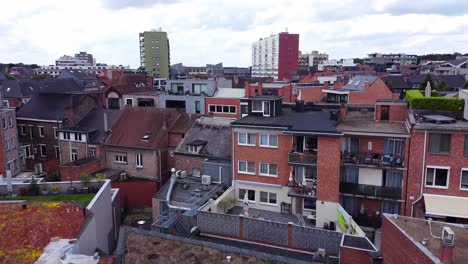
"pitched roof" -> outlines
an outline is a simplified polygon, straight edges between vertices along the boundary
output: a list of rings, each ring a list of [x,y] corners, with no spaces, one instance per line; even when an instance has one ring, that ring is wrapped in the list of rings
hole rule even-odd
[[[463,87],[465,80],[463,76],[461,75],[436,75],[430,74],[431,77],[437,86],[438,85],[443,81],[448,86],[451,88],[455,89]],[[412,84],[419,84],[425,80],[426,76],[426,74],[420,74],[422,75],[417,75],[408,77],[408,82]]]
[[[222,118],[216,118],[202,117],[195,122],[187,133],[182,141],[181,141],[174,152],[179,153],[203,156],[203,157],[216,158],[230,159],[232,146],[231,143],[231,133],[230,124],[233,120]],[[187,150],[187,145],[204,145],[198,154],[193,154]]]
[[[365,82],[368,82],[370,86],[371,85],[379,78],[376,76],[372,76],[359,75],[355,76],[351,79],[348,82],[342,89],[342,90],[355,91],[363,91],[364,89]]]
[[[32,97],[30,101],[17,111],[17,118],[39,119],[48,120],[64,120],[66,116],[65,107],[72,106],[73,102],[79,102],[84,99],[87,95],[58,94],[57,93],[51,94],[39,93]]]
[[[76,70],[63,70],[57,77],[57,79],[74,79],[80,87],[85,88],[83,89],[90,88],[100,88],[101,84],[97,77],[94,76],[90,74],[86,71]]]
[[[186,113],[177,111],[176,109],[166,109],[147,107],[125,107],[112,128],[111,135],[107,141],[106,145],[125,147],[152,149],[163,147],[168,145],[168,133],[173,132],[173,129],[180,133],[184,128],[184,124],[180,123],[187,123],[185,133],[189,128],[191,123],[188,122],[190,119],[190,115]],[[147,134],[149,136],[148,140],[143,140],[143,137]]]
[[[237,120],[231,123],[234,126],[238,125],[241,126],[246,125],[250,126],[273,127],[284,127],[292,133],[297,132],[303,132],[335,134],[342,134],[336,127],[338,122],[330,119],[330,112],[324,111],[316,111],[296,112],[290,109],[283,108],[282,114],[274,117],[267,117],[250,115]]]
[[[31,79],[11,80],[6,80],[8,79],[1,81],[0,82],[0,87],[3,94],[3,97],[8,98],[18,98],[31,97],[34,93],[34,92],[39,90],[39,85],[40,85],[39,81]]]
[[[79,93],[83,93],[83,88],[73,79],[69,78],[61,79],[56,78],[54,79],[47,79],[40,82],[40,93],[75,93],[75,94]]]
[[[402,90],[403,89],[409,89],[410,87],[410,86],[401,75],[397,76],[392,76],[384,77],[383,79],[387,86],[389,86],[389,88],[393,90],[394,89]]]
[[[456,67],[468,62],[468,59],[458,59],[454,60],[448,60],[444,62],[447,63],[448,63]]]

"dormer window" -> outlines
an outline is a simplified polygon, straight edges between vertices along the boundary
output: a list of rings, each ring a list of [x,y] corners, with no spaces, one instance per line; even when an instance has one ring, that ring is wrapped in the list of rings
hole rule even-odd
[[[199,154],[202,149],[206,144],[207,142],[203,140],[195,140],[187,144],[187,148],[186,146],[188,152],[194,154]]]
[[[254,112],[263,113],[263,116],[270,116],[270,101],[259,101],[255,100],[253,101],[252,102],[252,112]]]
[[[254,100],[253,102],[252,100],[252,112],[263,112],[262,105],[262,101],[258,101]]]
[[[151,135],[152,134],[148,132],[146,133],[145,134],[142,138],[143,141],[148,141]]]

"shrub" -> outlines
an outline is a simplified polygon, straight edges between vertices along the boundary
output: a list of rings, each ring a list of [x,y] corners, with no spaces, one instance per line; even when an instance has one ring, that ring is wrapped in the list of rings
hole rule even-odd
[[[59,186],[56,184],[55,183],[52,187],[52,191],[54,192],[58,192],[59,190]]]
[[[463,110],[465,103],[463,99],[457,98],[433,97],[424,97],[420,91],[413,90],[408,92],[407,90],[405,98],[408,103],[412,109],[438,110],[459,111]]]
[[[91,179],[91,176],[87,173],[81,173],[80,176],[80,180],[82,183],[84,187],[88,187]]]

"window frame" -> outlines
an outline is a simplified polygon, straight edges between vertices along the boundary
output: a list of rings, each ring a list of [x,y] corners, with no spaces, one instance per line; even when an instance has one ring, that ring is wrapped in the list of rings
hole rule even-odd
[[[46,157],[46,144],[38,144],[39,148],[40,156],[42,157]],[[43,151],[42,147],[44,147],[44,153]]]
[[[259,137],[259,145],[260,147],[271,148],[278,148],[278,135],[266,134],[260,134]],[[270,144],[271,140],[270,137],[276,137],[276,145],[272,145]],[[267,143],[266,145],[262,144],[262,136],[266,136],[267,138]]]
[[[468,168],[463,168],[462,166],[460,176],[460,182],[459,189],[462,191],[468,191],[468,187],[464,188],[462,188],[463,173],[464,171],[468,172]]]
[[[450,155],[452,150],[451,143],[452,145],[452,135],[447,133],[429,133],[429,140],[428,151],[430,154],[439,155]],[[441,152],[440,149],[440,144],[439,146],[439,150],[436,152],[431,149],[431,144],[432,140],[431,137],[436,135],[440,135],[438,136],[447,135],[448,135],[450,140],[449,144],[449,148],[448,152]],[[439,140],[439,144],[441,141],[442,140]]]
[[[57,127],[53,127],[54,132],[54,136],[56,140],[59,136],[58,128]]]
[[[70,158],[71,162],[78,160],[78,150],[76,148],[72,148],[70,151]]]
[[[128,164],[128,162],[127,155],[125,154],[115,154],[114,157],[114,163],[121,164]]]
[[[278,177],[278,165],[274,163],[260,162],[259,163],[259,175],[263,176],[272,177]],[[271,171],[270,166],[272,165],[276,166],[276,174],[271,174]],[[268,172],[266,173],[262,173],[262,165],[266,165],[267,167]]]
[[[468,156],[468,149],[467,151],[468,145],[468,135],[464,135],[464,155],[465,157]]]
[[[239,160],[238,159],[237,170],[239,174],[243,174],[256,175],[256,166],[255,162],[251,161]],[[240,166],[241,162],[244,163],[244,162],[246,163],[245,165],[246,171],[242,171],[240,170]],[[249,172],[249,163],[253,163],[254,167],[253,165],[254,170],[253,172]]]
[[[446,189],[448,189],[450,184],[450,167],[444,166],[437,166],[427,165],[426,168],[425,172],[424,185],[427,188]],[[446,184],[445,186],[441,186],[435,185],[436,179],[436,171],[437,169],[442,170],[447,170],[447,175]],[[428,169],[434,169],[434,176],[432,185],[427,185]]]
[[[23,137],[24,136],[27,134],[26,131],[26,125],[19,125],[20,129],[20,133]]]
[[[8,127],[13,127],[13,119],[11,115],[8,117]]]
[[[250,200],[249,197],[249,195],[247,195],[249,203],[256,203],[256,190],[252,189],[239,188],[238,191],[238,199],[239,201],[243,201],[244,200],[244,196],[245,194],[241,196],[241,190],[243,190],[248,193],[249,192],[253,192],[254,200]]]
[[[237,136],[238,145],[245,146],[256,146],[256,134],[254,133],[242,132],[238,132],[238,138]],[[244,143],[240,142],[241,136],[239,135],[244,134],[246,135],[246,142]],[[253,143],[249,143],[249,135],[254,135],[254,141]]]
[[[133,106],[131,107],[135,106],[133,104],[134,101],[133,98],[125,98],[125,106]],[[131,104],[128,104],[129,100],[131,101]]]
[[[259,204],[273,206],[278,206],[278,194],[274,192],[264,191],[259,191]],[[271,203],[270,200],[270,195],[273,194],[276,196],[275,201],[276,199],[276,203]],[[267,195],[267,202],[263,202],[262,199],[262,193],[266,193]]]
[[[143,154],[141,153],[136,153],[136,168],[143,168]]]
[[[37,129],[38,127],[38,131],[39,137],[45,137],[45,131],[44,126],[38,126]]]

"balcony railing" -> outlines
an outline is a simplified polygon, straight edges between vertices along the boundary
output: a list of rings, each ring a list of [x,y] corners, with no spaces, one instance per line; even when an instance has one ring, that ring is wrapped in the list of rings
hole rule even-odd
[[[315,154],[309,154],[297,152],[293,152],[289,153],[289,158],[288,162],[291,164],[308,165],[313,165],[317,163],[317,155]]]
[[[341,162],[347,164],[368,165],[382,167],[389,167],[400,168],[404,167],[404,159],[403,155],[394,154],[378,153],[367,152],[363,153],[351,153],[347,151],[341,152]]]
[[[376,228],[380,228],[381,226],[382,221],[380,217],[379,216],[367,215],[357,215],[359,216],[354,216],[353,219],[359,226],[369,227]]]
[[[373,197],[384,198],[397,199],[401,199],[402,188],[380,186],[368,185],[353,183],[340,182],[340,192],[345,193]]]
[[[295,197],[312,198],[316,198],[316,193],[317,189],[316,187],[316,183],[313,183],[313,184],[309,186],[310,185],[302,186],[304,185],[291,186],[289,187],[288,196]]]

